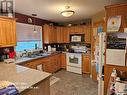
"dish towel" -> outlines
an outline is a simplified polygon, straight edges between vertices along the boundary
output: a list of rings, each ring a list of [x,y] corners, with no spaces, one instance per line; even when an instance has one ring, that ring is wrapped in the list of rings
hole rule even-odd
[[[14,84],[10,82],[6,81],[0,81],[0,95],[19,95],[19,93]]]

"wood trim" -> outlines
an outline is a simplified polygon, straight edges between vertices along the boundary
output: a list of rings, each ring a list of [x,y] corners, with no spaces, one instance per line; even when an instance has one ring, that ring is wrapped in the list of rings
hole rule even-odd
[[[0,16],[0,18],[5,19],[14,20],[18,20],[15,18],[13,18],[5,16]]]
[[[15,13],[15,18],[18,20],[16,21],[20,23],[33,24],[34,24],[34,22],[30,23],[28,23],[28,20],[27,22],[28,18],[31,18],[33,21],[34,17],[27,15],[19,13]],[[53,22],[46,20],[38,18],[35,18],[35,24],[41,26],[47,23],[47,24],[52,23],[53,23]]]
[[[127,6],[127,3],[121,3],[117,4],[105,6],[105,8],[111,8],[112,6],[112,8],[116,7]]]

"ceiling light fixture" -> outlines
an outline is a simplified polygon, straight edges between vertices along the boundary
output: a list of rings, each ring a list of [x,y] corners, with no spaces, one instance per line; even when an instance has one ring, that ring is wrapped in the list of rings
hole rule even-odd
[[[70,9],[70,6],[65,6],[65,10],[61,12],[61,15],[65,17],[70,17],[76,13],[72,10],[68,10]]]

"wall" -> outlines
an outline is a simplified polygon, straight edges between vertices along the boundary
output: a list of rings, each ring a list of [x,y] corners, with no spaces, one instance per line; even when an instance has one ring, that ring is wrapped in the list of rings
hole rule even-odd
[[[105,15],[105,10],[103,10],[99,12],[92,16],[92,23],[95,23],[100,21],[104,19]]]
[[[106,19],[108,20],[109,17],[114,16],[121,16],[121,20],[122,20],[119,32],[123,32],[125,30],[123,29],[127,27],[127,3],[122,3],[124,4],[120,4],[110,5],[105,7],[106,13]]]
[[[23,14],[19,13],[15,13],[15,18],[17,18],[17,22],[29,24],[34,24],[34,18],[34,17]],[[35,24],[41,26],[46,23],[53,23],[53,22],[45,20],[39,18],[35,18]],[[31,18],[33,21],[32,23],[28,23],[28,18]]]

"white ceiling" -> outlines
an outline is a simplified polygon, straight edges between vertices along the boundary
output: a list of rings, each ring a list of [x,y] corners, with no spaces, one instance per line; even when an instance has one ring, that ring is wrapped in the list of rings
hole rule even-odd
[[[37,17],[47,20],[53,21],[56,22],[63,22],[79,20],[84,19],[90,17],[103,9],[104,9],[104,6],[110,4],[111,2],[110,2],[111,0],[21,0],[15,0],[15,8],[16,12],[25,14],[30,15],[34,13],[38,15]],[[75,11],[75,15],[74,15],[71,17],[67,18],[63,17],[60,13],[63,9],[64,10],[65,5],[67,5],[67,4],[71,6],[70,10],[71,9]],[[112,0],[112,1],[114,2],[115,1],[122,1],[120,0]]]

